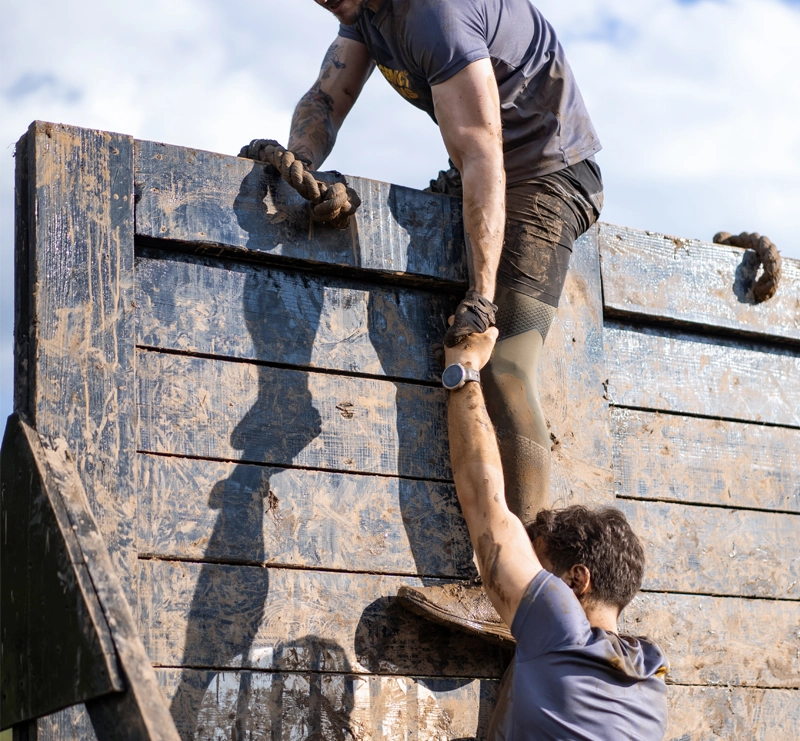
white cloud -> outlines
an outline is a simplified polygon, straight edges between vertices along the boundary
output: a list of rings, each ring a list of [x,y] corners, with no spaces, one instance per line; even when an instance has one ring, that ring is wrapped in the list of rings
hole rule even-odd
[[[605,220],[684,236],[710,238],[716,230],[757,230],[769,234],[786,255],[800,257],[793,219],[800,199],[800,88],[794,79],[800,66],[800,9],[780,0],[704,0],[692,3],[657,0],[541,0],[537,3],[559,32],[605,147],[599,158],[607,183]],[[286,140],[293,104],[314,79],[325,48],[337,33],[335,20],[309,0],[186,0],[101,3],[96,0],[30,0],[4,4],[1,37],[0,121],[0,340],[10,337],[12,317],[11,280],[13,177],[13,144],[35,118],[123,132],[141,138],[233,153],[250,138],[268,136]],[[369,82],[326,166],[350,173],[422,187],[447,161],[435,126],[375,75]],[[9,387],[10,361],[0,362],[0,395]],[[11,401],[0,396],[0,415]]]

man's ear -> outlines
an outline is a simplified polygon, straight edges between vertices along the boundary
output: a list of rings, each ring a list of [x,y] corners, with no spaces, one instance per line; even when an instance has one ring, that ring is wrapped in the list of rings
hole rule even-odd
[[[591,591],[591,574],[588,568],[582,564],[577,564],[572,566],[568,573],[568,583],[577,597],[580,598],[585,596]]]

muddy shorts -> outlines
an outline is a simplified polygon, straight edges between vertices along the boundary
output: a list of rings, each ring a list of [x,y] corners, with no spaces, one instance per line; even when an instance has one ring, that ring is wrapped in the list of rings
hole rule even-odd
[[[566,277],[574,241],[595,223],[602,209],[603,189],[600,169],[593,160],[584,160],[560,171],[533,179],[508,185],[506,193],[506,224],[504,244],[498,271],[498,283],[557,308]]]

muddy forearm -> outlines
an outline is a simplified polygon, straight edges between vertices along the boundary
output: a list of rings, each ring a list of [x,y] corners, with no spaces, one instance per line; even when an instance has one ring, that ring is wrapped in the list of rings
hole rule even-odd
[[[497,271],[503,243],[505,223],[505,177],[501,156],[487,156],[464,162],[462,176],[464,195],[464,225],[467,242],[471,287],[490,300],[494,298]]]
[[[294,112],[291,124],[291,131],[287,148],[301,159],[310,163],[312,171],[318,169],[330,153],[335,143],[338,128],[334,121],[334,101],[332,96],[323,91],[318,81],[301,99]]]

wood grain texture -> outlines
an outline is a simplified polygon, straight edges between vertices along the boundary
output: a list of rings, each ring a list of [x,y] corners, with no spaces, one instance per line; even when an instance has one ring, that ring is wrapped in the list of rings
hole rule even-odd
[[[668,723],[664,741],[786,741],[792,741],[797,738],[797,730],[800,726],[800,691],[728,688],[669,686],[667,694],[668,706]]]
[[[665,651],[671,663],[671,669],[666,681],[678,684],[796,689],[800,688],[800,605],[794,601],[784,601],[671,594],[641,593],[621,614],[620,631],[631,635],[646,636],[658,643]]]
[[[800,539],[800,516],[784,514],[691,506],[669,503],[620,501],[616,504],[627,516],[633,529],[642,539],[649,558],[643,586],[647,589],[727,596],[763,597],[796,600],[800,599],[800,553],[796,550]]]
[[[617,496],[800,513],[800,430],[696,418],[612,408],[611,415],[614,446],[614,473]]]
[[[401,739],[432,741],[485,738],[497,685],[496,680],[463,680],[335,674],[185,671],[162,669],[158,673],[165,691],[173,700],[173,713],[182,736],[200,741],[233,737],[234,728],[245,738],[268,738],[279,741],[297,738],[298,729],[303,729],[303,738],[314,737],[334,741],[397,741]],[[336,646],[322,643],[309,646],[302,643],[284,650],[314,652],[316,664],[324,669],[341,650]]]
[[[199,247],[219,245],[289,259],[460,283],[466,282],[459,199],[354,177],[346,177],[346,182],[357,191],[363,203],[346,231],[311,221],[307,202],[265,165],[241,158],[148,142],[136,141],[136,177],[137,187],[136,234],[191,243]]]
[[[471,542],[452,485],[405,479],[320,472],[158,456],[141,455],[138,460],[139,546],[141,555],[205,561],[259,563],[351,571],[451,577],[474,577]]]
[[[735,342],[666,330],[660,331],[606,323],[605,343],[609,374],[608,394],[611,402],[616,405],[746,421],[763,422],[800,428],[800,351],[764,346],[744,345]]]
[[[558,311],[545,343],[538,378],[539,390],[552,441],[551,506],[565,506],[573,504],[599,505],[613,503],[613,487],[611,469],[611,444],[607,401],[604,384],[608,377],[604,352],[602,295],[596,231],[595,226],[576,241]]]
[[[136,596],[130,578],[135,560],[133,470],[135,407],[133,325],[133,141],[131,137],[35,121],[27,135],[27,155],[19,164],[28,168],[27,227],[17,248],[29,263],[28,285],[17,284],[18,302],[26,306],[19,316],[27,317],[30,324],[16,327],[18,350],[27,346],[28,399],[16,398],[22,412],[41,435],[65,438],[74,454],[94,512],[129,600]]]
[[[139,411],[139,449],[143,451],[272,464],[439,479],[450,479],[445,412],[446,393],[443,389],[378,380],[272,368],[243,363],[143,352],[138,357]]]
[[[277,671],[314,671],[314,651],[284,650],[301,639],[310,645],[327,644],[340,646],[325,665],[326,672],[391,674],[410,676],[497,678],[503,673],[503,652],[477,638],[452,632],[405,611],[394,599],[401,584],[420,585],[420,579],[375,575],[159,561],[140,561],[140,631],[153,664],[162,666],[230,669],[249,668]]]
[[[614,315],[630,314],[670,320],[706,327],[722,328],[786,340],[800,341],[800,261],[784,258],[781,279],[776,296],[758,305],[752,295],[759,261],[753,251],[604,224],[600,224],[599,236],[605,308]]]
[[[137,259],[137,343],[152,347],[381,376],[438,382],[441,374],[430,347],[441,340],[447,319],[459,302],[458,296],[411,289],[386,288],[363,282],[304,272],[148,251]]]

